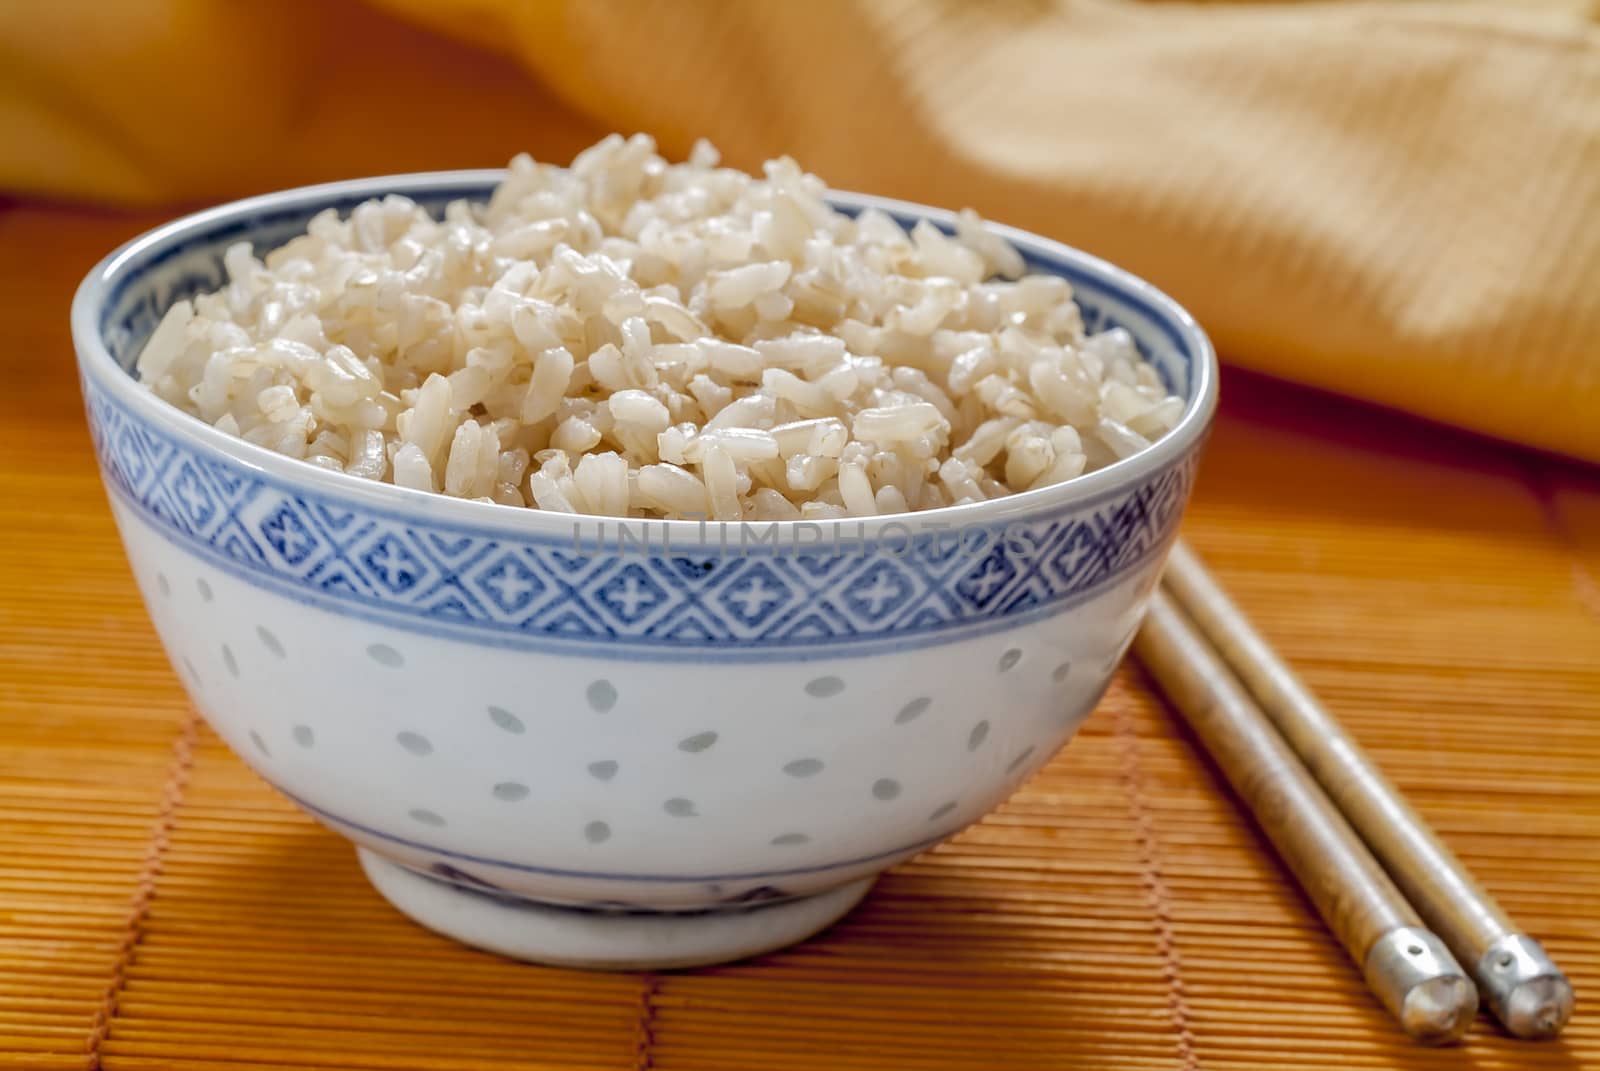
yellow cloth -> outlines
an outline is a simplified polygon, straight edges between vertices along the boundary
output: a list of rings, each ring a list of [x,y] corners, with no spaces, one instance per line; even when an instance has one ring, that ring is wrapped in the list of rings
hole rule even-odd
[[[610,130],[649,130],[673,156],[707,135],[740,167],[787,152],[834,185],[961,207],[1083,246],[1150,278],[1186,303],[1213,334],[1226,360],[1533,445],[1600,461],[1600,30],[1595,2],[1132,3],[1115,0],[880,0],[350,0],[18,1],[0,7],[0,185],[14,192],[136,203],[211,199],[323,179],[400,170],[499,164],[521,148],[558,160]]]

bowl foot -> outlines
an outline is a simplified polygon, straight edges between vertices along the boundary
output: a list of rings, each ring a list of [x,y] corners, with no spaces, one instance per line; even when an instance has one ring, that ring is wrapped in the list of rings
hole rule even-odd
[[[876,879],[868,878],[811,896],[757,906],[688,913],[633,913],[583,909],[500,897],[451,884],[395,864],[363,848],[356,849],[370,882],[393,906],[423,926],[477,948],[547,965],[608,970],[648,970],[682,968],[732,961],[781,948],[811,936],[837,921],[863,898]]]

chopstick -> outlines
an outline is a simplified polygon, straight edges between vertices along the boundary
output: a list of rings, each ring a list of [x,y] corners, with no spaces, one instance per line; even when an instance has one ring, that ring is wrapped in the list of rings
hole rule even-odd
[[[1156,591],[1133,647],[1139,659],[1182,714],[1253,814],[1343,947],[1361,968],[1370,988],[1409,1035],[1429,1044],[1457,1040],[1471,1025],[1479,1000],[1473,984],[1438,938],[1422,927],[1420,918],[1194,624],[1164,591]]]
[[[1340,724],[1257,631],[1206,570],[1197,556],[1179,539],[1169,558],[1162,585],[1251,693],[1263,711],[1429,925],[1472,972],[1492,1012],[1513,1036],[1532,1039],[1555,1037],[1570,1018],[1575,998],[1570,982],[1535,939],[1520,930],[1435,834]]]

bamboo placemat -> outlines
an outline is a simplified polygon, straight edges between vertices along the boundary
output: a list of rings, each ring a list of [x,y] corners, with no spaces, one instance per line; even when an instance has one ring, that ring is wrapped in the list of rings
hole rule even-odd
[[[0,206],[0,304],[7,329],[0,472],[0,1066],[34,1068],[697,1069],[1133,1068],[1204,1069],[1287,1067],[1545,1069],[1600,1066],[1600,664],[1600,476],[1579,468],[1234,374],[1185,531],[1224,582],[1500,900],[1563,963],[1579,990],[1579,1012],[1558,1044],[1510,1043],[1482,1019],[1464,1048],[1432,1052],[1409,1043],[1386,1018],[1186,733],[1131,665],[1075,742],[998,813],[957,840],[897,870],[840,926],[803,946],[739,966],[667,975],[597,975],[524,966],[461,948],[402,919],[368,888],[347,845],[268,791],[193,717],[144,617],[96,479],[77,398],[65,309],[73,284],[96,257],[152,221],[55,208]]]

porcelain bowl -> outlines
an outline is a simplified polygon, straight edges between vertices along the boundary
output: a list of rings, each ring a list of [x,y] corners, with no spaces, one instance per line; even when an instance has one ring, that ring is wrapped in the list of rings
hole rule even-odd
[[[406,914],[469,943],[540,961],[601,967],[675,966],[736,958],[804,938],[850,909],[880,872],[978,821],[1063,746],[1096,704],[1133,635],[1184,507],[1216,397],[1216,358],[1193,318],[1151,286],[1078,250],[1002,227],[1033,269],[1069,279],[1091,330],[1124,326],[1187,406],[1179,427],[1144,452],[1083,478],[993,502],[856,522],[707,525],[584,518],[453,500],[324,471],[227,436],[154,398],[129,372],[144,341],[170,303],[223,284],[222,251],[246,239],[261,253],[299,232],[314,214],[392,192],[437,211],[454,198],[485,199],[501,172],[473,171],[379,178],[283,192],[191,215],[133,240],[92,269],[76,296],[71,318],[89,424],[126,553],[164,647],[197,708],[234,751],[288,798],[356,845],[373,884]],[[844,211],[877,205],[907,225],[924,217],[949,231],[948,213],[866,196],[835,194]]]

